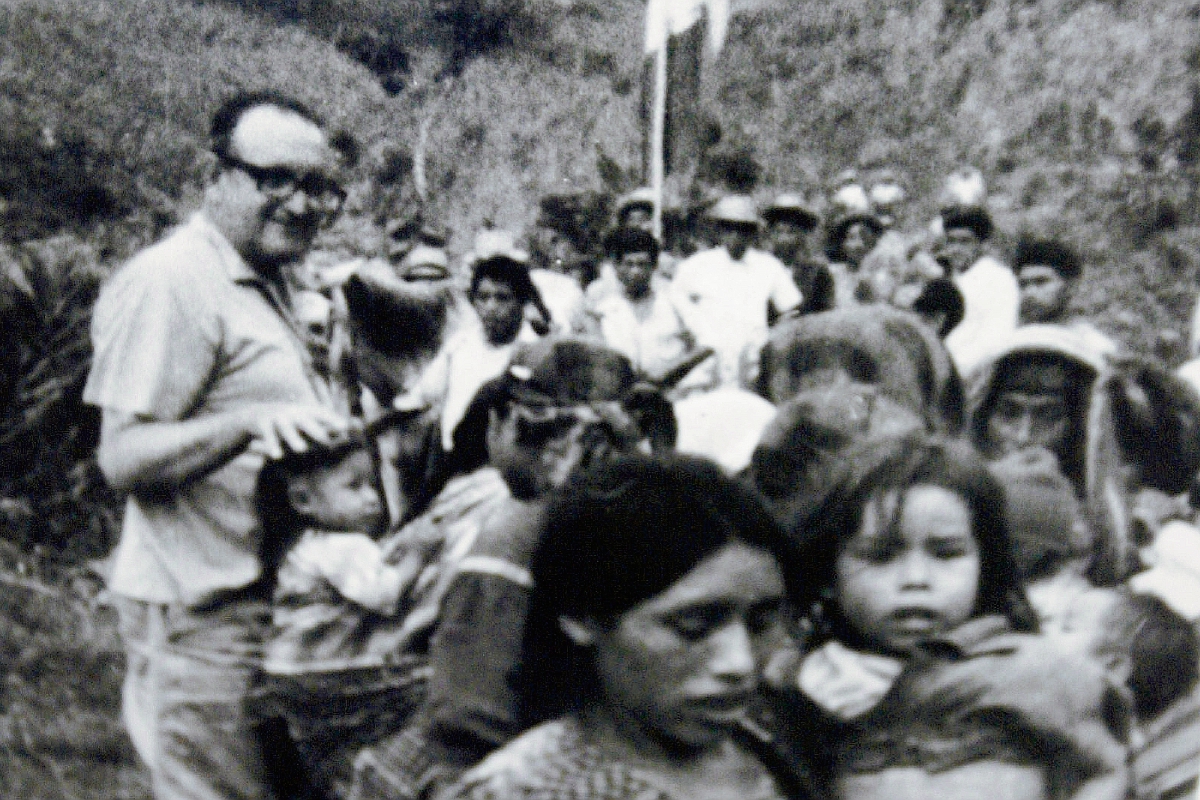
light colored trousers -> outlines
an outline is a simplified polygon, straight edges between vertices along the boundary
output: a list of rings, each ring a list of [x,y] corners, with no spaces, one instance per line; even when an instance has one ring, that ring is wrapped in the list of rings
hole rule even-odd
[[[266,777],[262,751],[255,728],[256,719],[249,706],[250,693],[259,680],[262,644],[269,622],[269,608],[264,602],[241,600],[200,612],[175,604],[167,605],[117,598],[121,634],[127,656],[127,671],[123,689],[123,719],[135,748],[150,770],[156,800],[269,800],[272,796]]]

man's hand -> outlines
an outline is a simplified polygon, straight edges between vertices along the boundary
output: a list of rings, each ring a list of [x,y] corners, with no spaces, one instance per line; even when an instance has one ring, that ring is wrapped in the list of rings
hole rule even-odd
[[[273,404],[253,408],[248,412],[251,417],[250,428],[253,439],[250,446],[252,450],[273,459],[282,457],[287,452],[304,452],[313,444],[328,446],[349,433],[353,426],[353,420],[332,410],[319,406],[303,404]]]
[[[301,452],[314,443],[327,445],[350,430],[353,421],[317,404],[277,404],[254,404],[234,411],[177,421],[162,421],[110,409],[103,411],[100,445],[97,453],[99,465],[111,487],[118,491],[159,492],[181,486],[223,466],[249,448],[268,457],[280,457],[286,448]]]

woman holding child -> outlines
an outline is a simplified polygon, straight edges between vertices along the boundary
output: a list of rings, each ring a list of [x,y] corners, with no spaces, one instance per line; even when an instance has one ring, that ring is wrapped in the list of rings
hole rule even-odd
[[[1122,698],[1099,665],[1064,651],[1035,633],[1037,624],[1019,580],[1005,523],[1003,492],[980,458],[966,444],[917,434],[866,444],[846,456],[849,478],[827,488],[807,522],[793,530],[801,551],[796,563],[797,606],[805,613],[809,635],[802,652],[778,655],[768,669],[778,741],[794,762],[809,765],[834,797],[854,800],[987,797],[1020,800],[1124,798],[1127,790],[1125,731],[1121,718]]]
[[[534,591],[524,659],[533,669],[523,685],[544,721],[469,770],[445,797],[472,800],[508,798],[575,798],[579,800],[778,800],[809,795],[796,777],[773,772],[736,731],[758,687],[760,667],[785,640],[781,612],[786,592],[782,568],[788,545],[751,491],[723,475],[715,465],[695,459],[658,459],[631,454],[577,475],[550,504],[547,525],[533,563]]]

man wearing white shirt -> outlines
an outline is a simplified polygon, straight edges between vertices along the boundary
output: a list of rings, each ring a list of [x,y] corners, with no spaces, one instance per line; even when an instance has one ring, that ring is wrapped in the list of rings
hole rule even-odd
[[[536,293],[523,253],[513,252],[492,255],[476,263],[473,269],[469,298],[479,320],[479,325],[466,325],[450,339],[422,376],[413,391],[395,401],[397,408],[441,407],[441,436],[443,448],[448,452],[453,448],[453,432],[479,388],[489,380],[505,371],[518,344],[537,340],[537,336],[525,318],[525,307]]]
[[[679,264],[670,291],[675,305],[699,346],[714,348],[719,385],[749,388],[757,377],[760,350],[768,339],[768,320],[772,311],[779,319],[793,315],[803,299],[787,268],[774,256],[751,247],[759,229],[759,217],[749,197],[734,195],[723,198],[708,212],[708,220],[713,226],[717,246],[694,255]]]
[[[991,235],[994,226],[986,210],[978,206],[957,206],[944,209],[941,214],[944,238],[938,249],[937,256],[962,294],[965,306],[963,320],[945,337],[945,344],[961,374],[966,375],[986,356],[993,345],[1017,327],[1020,297],[1017,279],[1009,267],[984,251],[984,245]]]

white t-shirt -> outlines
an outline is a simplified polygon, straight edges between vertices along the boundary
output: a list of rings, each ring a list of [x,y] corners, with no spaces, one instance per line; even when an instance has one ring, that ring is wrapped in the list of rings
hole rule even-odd
[[[551,332],[558,335],[567,335],[578,332],[582,324],[581,318],[584,304],[584,291],[573,278],[546,269],[536,269],[530,271],[530,277],[551,316],[550,325]]]
[[[779,313],[787,312],[799,306],[803,298],[786,267],[771,254],[749,248],[740,261],[735,261],[724,248],[719,247],[695,254],[679,264],[670,290],[674,304],[700,346],[715,349],[720,385],[749,387],[757,375],[760,350],[768,339],[768,309],[772,307]]]

